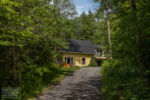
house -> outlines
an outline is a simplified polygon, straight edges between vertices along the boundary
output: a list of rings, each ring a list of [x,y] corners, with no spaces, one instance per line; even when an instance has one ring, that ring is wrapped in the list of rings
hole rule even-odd
[[[102,49],[102,45],[95,45],[93,46],[94,48],[95,53],[94,56],[98,66],[100,66],[103,60],[107,59],[106,58],[104,54],[104,51]]]
[[[105,60],[104,54],[102,50],[101,46],[97,45],[93,45],[90,41],[86,40],[77,40],[67,39],[67,40],[69,44],[69,48],[67,49],[62,49],[61,52],[63,56],[63,67],[78,66],[88,66],[90,63],[93,56],[98,64],[99,66],[101,62],[104,58]]]

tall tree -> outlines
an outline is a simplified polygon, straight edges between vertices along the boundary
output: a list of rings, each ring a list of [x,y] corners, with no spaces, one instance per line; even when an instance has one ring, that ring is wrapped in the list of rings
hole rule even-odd
[[[90,9],[87,15],[84,11],[80,16],[81,17],[76,18],[75,20],[76,24],[75,29],[76,29],[76,33],[75,33],[77,37],[77,39],[78,39],[92,40],[92,37],[95,32],[96,28],[95,23],[95,17],[93,13],[91,11]]]
[[[109,61],[106,61],[103,65],[103,78],[105,82],[104,90],[106,90],[104,94],[105,94],[105,99],[117,100],[124,99],[129,99],[134,98],[135,100],[138,99],[148,100],[149,96],[148,91],[150,91],[149,85],[150,81],[148,77],[150,76],[150,72],[149,74],[150,68],[146,66],[150,64],[148,61],[149,55],[149,50],[148,45],[150,41],[149,41],[147,35],[148,37],[149,32],[148,31],[150,28],[146,25],[149,25],[150,22],[147,18],[149,13],[150,13],[148,9],[150,8],[149,5],[148,7],[149,1],[147,0],[143,1],[133,0],[101,0],[101,8],[103,13],[105,14],[106,9],[107,5],[109,8],[113,10],[114,14],[110,15],[111,24],[110,22],[111,27],[112,47],[112,53],[113,59]],[[136,92],[134,91],[139,91],[137,90],[141,90],[140,92]],[[117,88],[112,88],[115,86]],[[108,83],[113,82],[110,84]],[[125,93],[130,93],[128,94]]]
[[[111,40],[111,36],[110,23],[109,13],[108,9],[109,11],[108,7],[106,10],[107,22],[107,26],[108,34],[108,38],[109,50],[109,58],[112,59],[112,53]]]
[[[59,56],[58,52],[57,52],[60,47],[66,47],[66,43],[64,35],[69,34],[72,29],[72,21],[68,17],[64,17],[61,13],[60,9],[56,8],[52,5],[49,4],[50,0],[1,0],[0,3],[0,59],[0,78],[1,82],[0,83],[0,87],[21,87],[21,95],[22,99],[26,99],[31,96],[36,94],[38,89],[40,89],[48,78],[52,76],[57,72],[57,68],[54,68],[55,64],[53,58]]]
[[[54,0],[54,4],[56,8],[60,10],[61,16],[65,17],[66,18],[73,18],[75,14],[76,16],[77,12],[72,0]]]

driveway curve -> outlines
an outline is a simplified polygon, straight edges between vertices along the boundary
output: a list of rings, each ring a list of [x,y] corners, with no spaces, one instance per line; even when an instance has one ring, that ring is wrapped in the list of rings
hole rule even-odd
[[[100,88],[102,84],[100,81],[99,73],[100,69],[99,67],[85,67],[69,75],[62,81],[52,89],[47,91],[44,93],[38,96],[36,100],[101,100],[100,93]]]

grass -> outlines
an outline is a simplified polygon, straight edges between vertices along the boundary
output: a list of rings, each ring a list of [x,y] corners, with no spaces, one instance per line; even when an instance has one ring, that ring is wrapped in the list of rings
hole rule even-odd
[[[42,91],[38,91],[37,93],[38,95],[47,91],[51,89],[56,85],[62,81],[65,77],[65,76],[69,75],[69,74],[74,72],[75,71],[80,69],[82,67],[72,67],[68,68],[60,68],[59,74],[52,80],[50,82],[48,85],[44,86],[43,87]],[[35,100],[35,98],[30,98],[27,100]]]
[[[61,68],[62,75],[67,75],[75,71],[80,69],[82,67],[71,67],[69,68]]]

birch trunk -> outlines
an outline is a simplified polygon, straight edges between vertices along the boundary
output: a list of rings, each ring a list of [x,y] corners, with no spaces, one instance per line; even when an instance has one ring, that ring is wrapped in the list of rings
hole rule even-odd
[[[112,59],[112,53],[111,42],[111,38],[110,25],[109,15],[108,8],[106,12],[107,14],[107,24],[108,34],[108,38],[109,50],[109,58]]]

